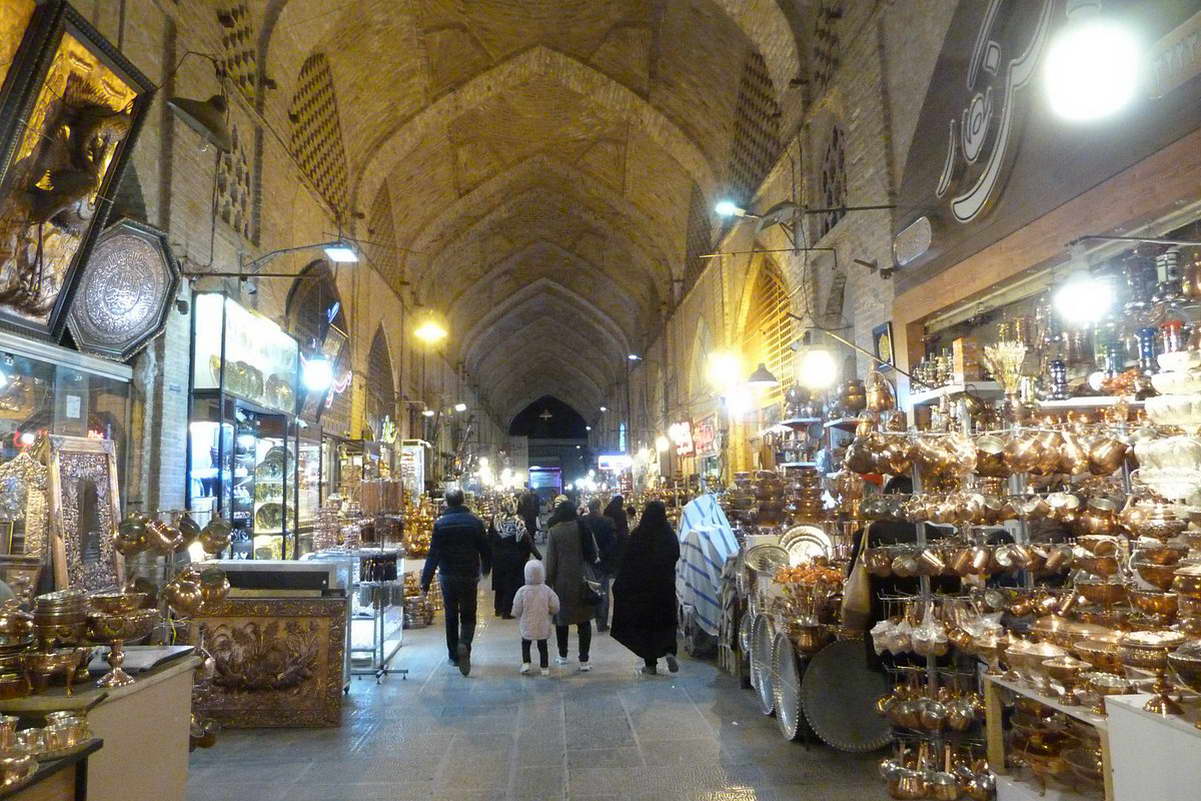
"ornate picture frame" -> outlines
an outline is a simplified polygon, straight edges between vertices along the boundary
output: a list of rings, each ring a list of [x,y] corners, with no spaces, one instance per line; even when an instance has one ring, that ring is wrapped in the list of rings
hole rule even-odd
[[[38,592],[38,587],[43,567],[42,560],[34,556],[9,554],[0,556],[0,578],[11,590],[23,606],[31,607],[34,599]]]
[[[52,560],[55,588],[79,587],[91,591],[120,586],[124,580],[124,560],[114,546],[113,535],[120,517],[120,509],[115,444],[110,440],[51,435],[49,439],[51,448],[49,484],[50,492]]]
[[[49,483],[48,468],[30,454],[30,449],[26,449],[4,464],[0,464],[0,533],[7,541],[0,544],[0,553],[10,553],[33,557],[41,563],[48,559],[48,497]],[[22,547],[21,551],[12,551],[11,544],[15,534],[12,528],[20,521]],[[11,527],[7,533],[2,530],[5,522]]]
[[[15,84],[0,110],[12,126],[0,132],[0,242],[7,243],[0,251],[0,325],[37,338],[60,340],[80,270],[104,224],[116,189],[154,93],[154,86],[74,9],[62,0],[51,0],[40,5],[22,41],[18,70],[28,78]]]

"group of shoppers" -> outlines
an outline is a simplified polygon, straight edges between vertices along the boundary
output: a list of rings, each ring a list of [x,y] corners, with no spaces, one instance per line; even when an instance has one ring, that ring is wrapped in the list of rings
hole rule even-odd
[[[534,542],[539,504],[533,493],[502,501],[499,513],[488,527],[467,509],[460,489],[446,492],[447,509],[436,521],[420,585],[425,594],[437,570],[445,603],[447,649],[450,663],[468,676],[476,616],[476,593],[479,577],[492,571],[496,614],[503,618],[518,617],[522,643],[522,674],[531,672],[531,646],[537,642],[543,676],[549,673],[547,640],[553,623],[560,666],[568,664],[570,627],[576,626],[578,671],[589,672],[593,619],[599,632],[610,631],[610,607],[612,611],[611,635],[642,659],[641,673],[656,674],[658,660],[664,658],[671,673],[679,670],[676,658],[677,601],[675,590],[675,569],[680,546],[661,502],[648,502],[634,531],[629,531],[629,516],[622,497],[616,495],[602,511],[600,499],[592,500],[583,516],[569,499],[559,498],[546,525],[545,560]]]

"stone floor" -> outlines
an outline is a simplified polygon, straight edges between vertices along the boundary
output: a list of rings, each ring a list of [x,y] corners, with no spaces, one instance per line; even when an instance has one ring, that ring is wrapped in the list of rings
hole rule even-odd
[[[640,677],[634,673],[635,658],[606,635],[594,635],[591,674],[576,673],[576,664],[555,668],[550,678],[518,676],[519,643],[515,622],[487,618],[477,631],[472,674],[467,679],[447,665],[440,626],[409,632],[395,663],[412,671],[406,681],[391,675],[378,687],[372,678],[353,680],[342,728],[314,730],[248,730],[223,732],[215,748],[193,752],[188,801],[653,801],[860,801],[887,797],[874,767],[879,755],[850,755],[783,741],[773,719],[761,716],[751,693],[710,663],[683,659],[677,676]],[[491,613],[491,595],[479,605]]]

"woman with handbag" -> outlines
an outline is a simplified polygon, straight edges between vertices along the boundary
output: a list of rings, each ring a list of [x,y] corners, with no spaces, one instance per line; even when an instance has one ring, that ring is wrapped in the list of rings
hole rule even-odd
[[[595,600],[599,599],[587,584],[585,564],[593,564],[597,557],[590,533],[580,522],[574,503],[565,499],[558,504],[547,524],[546,565],[547,583],[559,597],[560,607],[555,619],[558,650],[557,664],[564,665],[568,662],[568,638],[571,625],[576,625],[578,633],[579,671],[584,672],[590,671],[589,655],[592,631],[591,620],[595,614]]]
[[[639,669],[645,675],[657,674],[657,660],[665,657],[669,671],[673,673],[679,671],[676,656],[678,623],[676,585],[676,563],[680,556],[679,540],[667,519],[664,503],[653,500],[645,506],[638,525],[631,534],[613,585],[613,618],[611,636],[645,661]]]

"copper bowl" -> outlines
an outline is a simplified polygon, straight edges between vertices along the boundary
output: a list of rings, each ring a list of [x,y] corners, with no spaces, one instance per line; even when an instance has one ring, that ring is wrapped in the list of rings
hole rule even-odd
[[[1074,584],[1077,593],[1085,599],[1088,603],[1107,606],[1119,602],[1126,597],[1126,587],[1120,583],[1090,579],[1077,579]]]
[[[1112,556],[1117,553],[1120,544],[1117,537],[1110,535],[1101,535],[1092,534],[1078,537],[1076,543],[1093,556],[1100,557]]]
[[[1090,555],[1086,556],[1077,556],[1073,561],[1073,568],[1082,570],[1100,576],[1109,577],[1117,574],[1119,567],[1119,562],[1116,556],[1099,556]]]
[[[1068,766],[1073,775],[1082,783],[1094,788],[1101,786],[1103,781],[1103,771],[1100,753],[1090,748],[1082,747],[1078,747],[1063,750],[1061,757]]]
[[[1172,631],[1136,631],[1123,636],[1118,643],[1120,659],[1126,667],[1150,671],[1163,671],[1167,665],[1167,655],[1185,642],[1187,638],[1184,634]]]
[[[820,624],[789,623],[788,630],[791,638],[798,651],[803,654],[813,654],[823,649],[833,638],[828,626]]]
[[[1143,580],[1162,591],[1167,591],[1172,585],[1175,577],[1176,565],[1157,564],[1153,562],[1138,560],[1131,560],[1131,566]]]
[[[1179,605],[1179,597],[1176,593],[1153,590],[1149,590],[1130,588],[1128,592],[1128,599],[1135,608],[1147,615],[1162,619],[1165,624],[1170,624],[1177,617]]]
[[[1188,565],[1174,569],[1172,587],[1180,596],[1195,599],[1201,599],[1201,565]]]
[[[1168,655],[1168,664],[1176,681],[1182,685],[1196,692],[1201,692],[1201,642],[1191,641],[1183,645]]]
[[[115,592],[97,592],[88,597],[94,611],[109,614],[119,614],[133,611],[143,608],[150,597],[148,593],[133,592],[129,593]]]
[[[1134,555],[1137,560],[1163,565],[1176,565],[1189,553],[1189,547],[1180,543],[1161,543],[1157,542],[1153,544],[1139,545]]]

